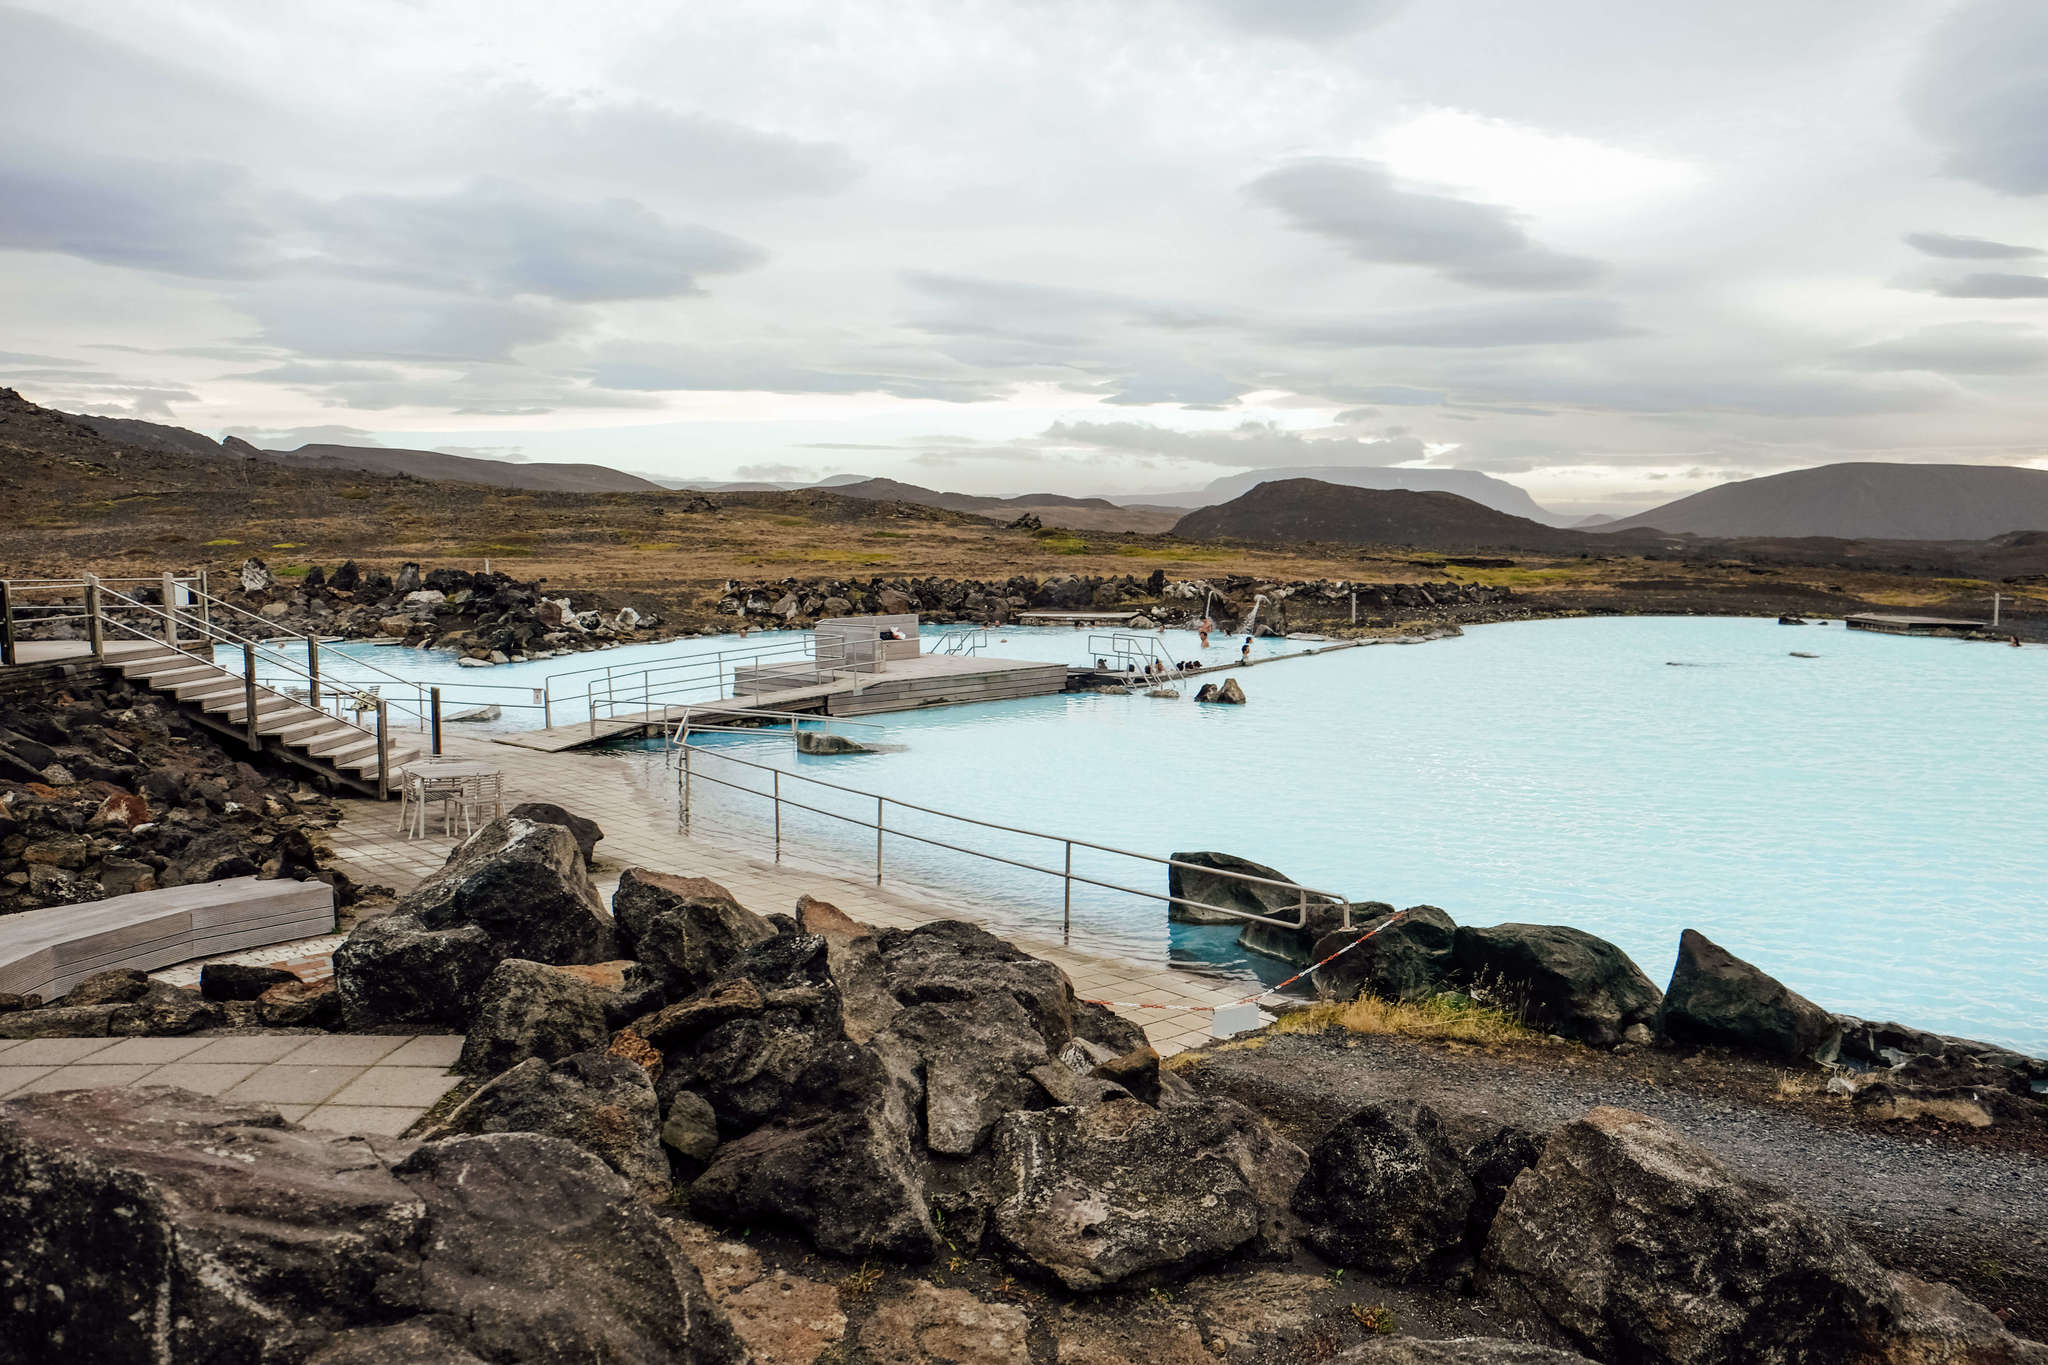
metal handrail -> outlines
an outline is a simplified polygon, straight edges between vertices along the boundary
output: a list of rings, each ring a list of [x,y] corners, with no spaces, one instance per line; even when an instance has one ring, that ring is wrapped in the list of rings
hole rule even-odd
[[[1327,905],[1341,909],[1341,929],[1351,929],[1353,905],[1347,898],[1289,881],[1204,866],[1066,836],[1054,835],[958,814],[819,779],[684,743],[679,774],[681,832],[688,835],[691,817],[690,784],[693,778],[772,800],[774,806],[775,860],[780,863],[783,843],[781,809],[785,805],[876,832],[875,878],[879,886],[884,876],[883,836],[890,835],[992,862],[1063,879],[1062,935],[1065,942],[1072,943],[1072,886],[1077,883],[1227,915],[1231,918],[1293,929],[1307,928],[1312,905]],[[1278,888],[1296,895],[1296,912],[1292,920],[1237,910],[1081,875],[1073,871],[1073,853],[1076,848],[1208,874],[1247,885]],[[1064,845],[1064,867],[1052,868],[886,826],[886,808],[890,806],[982,828]],[[876,818],[871,821],[784,797],[780,789],[783,776],[876,803]],[[697,752],[772,775],[768,792],[692,770],[691,753]]]
[[[831,734],[835,725],[875,730],[887,728],[879,723],[854,721],[819,713],[804,713],[774,709],[749,708],[707,703],[685,706],[673,729],[667,729],[666,707],[664,714],[665,758],[672,763],[675,750],[688,745],[691,733],[726,733],[758,736],[771,732],[772,725],[722,725],[698,722],[693,713],[700,711],[715,717],[735,717],[788,725],[792,749],[798,749],[798,732],[805,723],[812,724],[816,733]]]
[[[975,628],[970,630],[934,632],[933,638],[938,642],[928,653],[934,655],[975,655],[990,644],[990,631],[986,628]]]

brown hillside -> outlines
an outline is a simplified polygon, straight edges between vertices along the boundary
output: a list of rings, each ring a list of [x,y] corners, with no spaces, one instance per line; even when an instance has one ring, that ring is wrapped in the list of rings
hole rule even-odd
[[[1191,512],[1174,527],[1174,534],[1189,539],[1394,545],[1433,550],[1508,549],[1569,553],[1586,549],[1588,538],[1489,508],[1452,493],[1370,489],[1332,484],[1312,479],[1287,479],[1263,483],[1229,502]]]

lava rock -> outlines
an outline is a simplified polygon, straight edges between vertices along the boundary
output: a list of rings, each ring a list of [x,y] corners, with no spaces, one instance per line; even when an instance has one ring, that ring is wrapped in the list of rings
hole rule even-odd
[[[941,1244],[927,1204],[920,1164],[912,1150],[913,1119],[899,1078],[893,1077],[873,1051],[842,1040],[821,1049],[777,1119],[720,1145],[688,1193],[696,1211],[729,1223],[763,1221],[797,1230],[821,1251],[844,1256],[887,1256],[912,1260],[930,1259]]]
[[[1557,1130],[1536,1166],[1514,1181],[1482,1251],[1481,1287],[1512,1317],[1563,1337],[1598,1359],[1677,1365],[1720,1360],[1784,1361],[2024,1360],[2041,1351],[2006,1334],[1993,1316],[1956,1293],[1884,1271],[1839,1223],[1800,1205],[1782,1191],[1738,1177],[1667,1124],[1629,1111],[1601,1107]]]
[[[553,803],[529,802],[515,806],[507,815],[511,818],[524,819],[537,823],[557,825],[568,829],[575,841],[586,871],[594,865],[595,847],[604,837],[602,829],[592,820],[574,814]]]
[[[1170,1278],[1252,1245],[1278,1242],[1287,1193],[1303,1172],[1308,1159],[1249,1110],[1226,1099],[1204,1099],[1156,1109],[1128,1098],[1084,1108],[1068,1107],[1007,1115],[996,1130],[995,1236],[1007,1251],[1072,1290],[1091,1292],[1126,1283],[1141,1284]]]
[[[1331,1365],[1592,1365],[1588,1358],[1570,1351],[1505,1339],[1464,1337],[1436,1340],[1423,1340],[1406,1337],[1387,1337],[1368,1340],[1331,1356]]]
[[[1231,854],[1212,851],[1193,851],[1172,853],[1168,869],[1169,920],[1182,923],[1220,925],[1242,925],[1246,914],[1291,918],[1298,912],[1299,894],[1287,888],[1295,884],[1278,870]],[[1245,875],[1283,884],[1276,886],[1252,883],[1221,873]]]
[[[476,1009],[456,1069],[468,1075],[493,1076],[533,1058],[548,1063],[607,1044],[610,1032],[605,1011],[609,992],[567,969],[510,957],[496,964],[478,993]]]
[[[795,747],[799,753],[816,756],[832,756],[858,754],[874,752],[872,748],[843,735],[812,730],[799,729],[795,736]]]
[[[1615,1046],[1636,1025],[1655,1026],[1662,994],[1616,945],[1582,931],[1563,926],[1508,923],[1484,928],[1460,926],[1454,931],[1453,960],[1457,972],[1470,988],[1504,994],[1511,1013],[1518,1006],[1526,1023],[1598,1046]]]
[[[452,852],[445,866],[400,900],[392,915],[359,924],[334,955],[335,979],[350,1015],[368,1022],[440,1023],[466,1028],[474,1014],[480,989],[498,962],[511,957],[546,963],[606,962],[617,958],[615,929],[585,871],[578,848],[566,827],[508,818],[493,821]]]
[[[1833,1015],[1748,963],[1741,961],[1689,927],[1681,935],[1678,957],[1662,1007],[1661,1029],[1674,1040],[1722,1045],[1784,1059],[1809,1059],[1835,1051],[1842,1031]]]
[[[201,966],[200,993],[203,999],[210,1001],[248,1001],[257,999],[273,986],[298,982],[300,978],[290,971],[281,968],[231,963],[208,963]]]
[[[1350,1001],[1362,995],[1393,1002],[1426,1000],[1444,989],[1451,976],[1456,927],[1449,915],[1435,906],[1421,905],[1408,908],[1401,917],[1314,972],[1313,981],[1320,999]],[[1309,960],[1317,963],[1344,949],[1392,915],[1392,907],[1377,903],[1353,906],[1355,929],[1328,934],[1314,944]]]
[[[726,888],[706,878],[682,877],[632,867],[623,874],[612,902],[624,954],[663,970],[671,994],[687,994],[702,989],[732,966],[751,945],[774,937],[774,929],[765,920],[742,907]]]
[[[268,1108],[232,1105],[175,1090],[95,1089],[0,1101],[0,1207],[0,1289],[9,1313],[0,1359],[52,1361],[243,1360],[552,1362],[567,1359],[739,1365],[742,1349],[694,1269],[649,1210],[596,1158],[563,1140],[525,1133],[464,1137],[427,1145],[296,1129]]]
[[[661,1115],[659,1102],[646,1072],[629,1061],[598,1050],[579,1052],[551,1065],[537,1056],[527,1059],[482,1085],[426,1136],[430,1142],[458,1134],[525,1132],[549,1135],[573,1143],[601,1159],[644,1196],[659,1199],[669,1192],[669,1167],[660,1142]]]
[[[1307,1171],[1293,1194],[1293,1208],[1306,1221],[1306,1238],[1326,1259],[1382,1275],[1414,1277],[1439,1258],[1463,1246],[1476,1191],[1435,1110],[1425,1104],[1374,1105],[1356,1112],[1335,1126],[1309,1153]]]

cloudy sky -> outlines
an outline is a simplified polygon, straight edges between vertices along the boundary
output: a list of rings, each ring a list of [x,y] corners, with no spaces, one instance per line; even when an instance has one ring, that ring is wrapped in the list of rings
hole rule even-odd
[[[271,446],[340,438],[721,479],[876,473],[973,492],[1178,490],[1261,464],[1433,464],[1489,470],[1563,510],[1632,509],[1729,477],[1844,459],[2048,463],[2048,11],[2042,0],[1749,0],[1679,5],[1607,0],[670,0],[580,8],[518,0],[358,0],[344,7],[255,0],[34,0],[0,14],[0,380],[47,404],[251,435]]]

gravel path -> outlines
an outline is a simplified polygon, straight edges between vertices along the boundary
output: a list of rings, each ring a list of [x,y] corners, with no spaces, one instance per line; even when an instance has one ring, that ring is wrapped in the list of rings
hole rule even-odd
[[[1636,1110],[1669,1122],[1741,1174],[1784,1188],[1813,1206],[1846,1220],[1880,1260],[1902,1270],[1958,1284],[1992,1309],[2007,1309],[2014,1331],[2048,1338],[2048,1159],[2023,1150],[1990,1150],[1921,1125],[1858,1126],[1817,1120],[1794,1106],[1758,1102],[1751,1094],[1728,1094],[1710,1064],[1694,1084],[1683,1064],[1665,1059],[1654,1079],[1622,1058],[1564,1049],[1527,1060],[1379,1036],[1300,1034],[1272,1036],[1262,1047],[1207,1052],[1179,1074],[1205,1092],[1230,1095],[1257,1109],[1299,1142],[1312,1143],[1333,1123],[1369,1102],[1402,1099],[1429,1102],[1453,1129],[1478,1129],[1481,1118],[1545,1127],[1605,1104]]]

